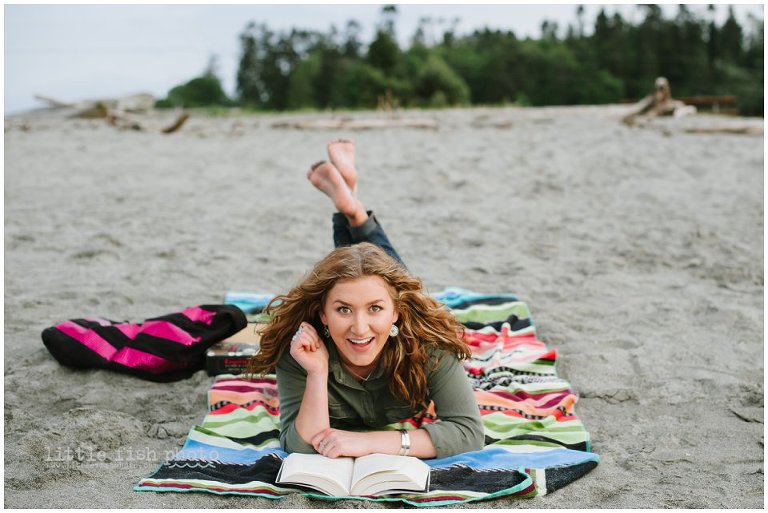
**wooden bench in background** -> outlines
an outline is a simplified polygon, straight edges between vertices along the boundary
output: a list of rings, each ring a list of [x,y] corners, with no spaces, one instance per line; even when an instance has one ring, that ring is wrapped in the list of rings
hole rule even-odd
[[[696,106],[698,110],[702,107],[708,107],[711,112],[716,114],[731,115],[738,115],[737,101],[736,96],[702,96],[686,97],[676,98],[682,101],[687,105],[691,105]]]
[[[674,98],[681,101],[688,105],[694,106],[699,110],[705,110],[715,114],[738,116],[737,100],[736,96],[727,95],[721,96],[698,96]],[[641,100],[624,100],[620,103],[632,104],[630,103],[636,103]]]

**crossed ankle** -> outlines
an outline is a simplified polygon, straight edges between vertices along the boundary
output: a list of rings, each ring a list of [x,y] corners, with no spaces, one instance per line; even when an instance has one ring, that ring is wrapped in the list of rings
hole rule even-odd
[[[357,227],[363,225],[369,218],[368,214],[365,209],[361,207],[359,210],[351,214],[343,213],[347,219],[349,223],[350,227]]]

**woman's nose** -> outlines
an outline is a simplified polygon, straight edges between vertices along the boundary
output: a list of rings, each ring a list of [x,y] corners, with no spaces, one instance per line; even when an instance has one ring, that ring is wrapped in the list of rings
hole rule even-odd
[[[365,334],[367,330],[367,321],[364,314],[358,312],[353,319],[352,330],[354,334],[361,335]]]

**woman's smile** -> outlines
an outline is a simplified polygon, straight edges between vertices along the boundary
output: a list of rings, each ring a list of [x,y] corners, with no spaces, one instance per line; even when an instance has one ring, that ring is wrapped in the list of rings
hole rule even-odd
[[[352,344],[355,346],[363,347],[367,347],[375,338],[376,337],[371,337],[369,338],[358,339],[354,339],[348,338],[347,340]]]

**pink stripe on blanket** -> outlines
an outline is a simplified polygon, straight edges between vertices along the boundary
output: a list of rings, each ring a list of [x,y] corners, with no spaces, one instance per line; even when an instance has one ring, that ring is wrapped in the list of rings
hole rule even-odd
[[[131,368],[148,372],[155,374],[159,374],[187,367],[188,363],[179,363],[171,362],[165,359],[136,349],[125,347],[118,350],[107,341],[91,330],[83,327],[71,321],[67,321],[56,326],[59,331],[76,340],[105,359]]]
[[[465,330],[464,339],[473,350],[483,351],[490,347],[498,345],[506,350],[510,350],[519,347],[528,347],[540,349],[546,349],[545,344],[532,335],[520,336],[505,338],[499,335],[491,334],[470,333]]]
[[[149,320],[141,324],[120,324],[114,326],[133,341],[139,333],[165,339],[169,341],[178,343],[186,346],[190,346],[201,341],[201,337],[194,337],[179,327],[167,321],[153,321]]]
[[[243,386],[216,386],[215,389],[223,391],[242,392],[249,392],[258,391],[260,390],[255,390],[251,387]]]
[[[201,337],[194,337],[179,327],[167,321],[146,321],[143,326],[141,331],[146,334],[176,342],[186,346],[190,346],[201,341]],[[213,316],[213,312],[210,312]]]
[[[67,321],[56,326],[58,330],[81,343],[107,360],[111,360],[114,355],[118,350],[104,339],[91,330],[80,325],[72,321]]]
[[[222,385],[233,384],[237,386],[249,386],[253,388],[259,388],[262,383],[268,386],[277,387],[276,379],[267,377],[265,378],[252,378],[248,379],[241,377],[235,377],[233,378],[221,378],[216,381],[213,386],[214,388]]]
[[[517,403],[525,403],[536,408],[551,408],[557,406],[566,400],[569,396],[574,395],[569,389],[565,391],[545,393],[535,397],[524,392],[510,393],[499,391],[492,391],[490,393],[504,399]]]
[[[535,394],[533,394],[518,390],[513,392],[501,391],[493,391],[487,392],[503,398],[522,402],[522,401],[529,402],[533,404],[542,404],[552,400],[553,397],[557,397],[561,399],[573,393],[568,389],[560,391],[553,391]]]
[[[141,351],[130,348],[121,348],[115,355],[113,362],[135,369],[146,371],[154,374],[158,374],[187,368],[193,365],[195,362],[171,362],[163,358]]]
[[[273,386],[272,387],[268,387],[256,389],[245,388],[241,389],[233,389],[216,387],[212,387],[209,391],[209,397],[211,393],[228,395],[230,394],[239,395],[246,398],[256,395],[275,397],[277,396],[277,388]]]
[[[142,325],[138,324],[118,324],[114,326],[120,331],[127,337],[132,340],[134,340],[136,336],[142,329]]]
[[[181,313],[191,320],[194,321],[204,322],[205,324],[210,325],[214,316],[217,314],[211,311],[205,310],[198,307],[191,307],[182,311]]]

